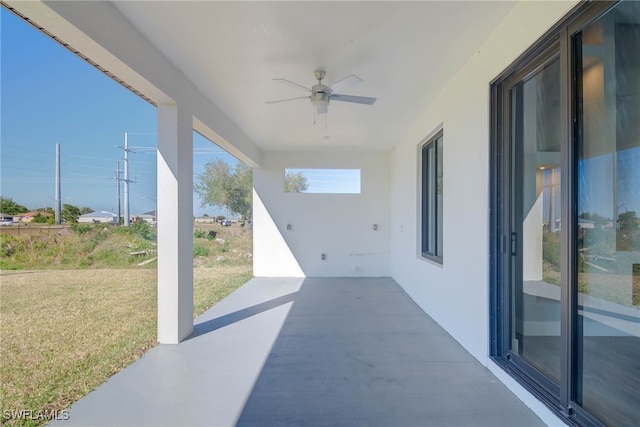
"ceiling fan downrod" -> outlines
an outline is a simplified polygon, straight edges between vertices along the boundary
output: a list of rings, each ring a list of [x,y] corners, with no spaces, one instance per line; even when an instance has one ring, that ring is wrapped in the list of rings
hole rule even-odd
[[[321,82],[324,78],[326,74],[326,71],[321,69],[319,69],[314,71],[315,78],[318,80],[318,84],[321,84]]]

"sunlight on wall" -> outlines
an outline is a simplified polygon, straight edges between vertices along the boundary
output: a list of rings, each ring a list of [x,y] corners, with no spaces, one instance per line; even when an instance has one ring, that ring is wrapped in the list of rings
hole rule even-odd
[[[306,277],[297,260],[293,254],[273,220],[269,212],[255,190],[253,190],[254,245],[254,247],[268,247],[271,256],[267,257],[254,257],[254,276],[259,277]]]

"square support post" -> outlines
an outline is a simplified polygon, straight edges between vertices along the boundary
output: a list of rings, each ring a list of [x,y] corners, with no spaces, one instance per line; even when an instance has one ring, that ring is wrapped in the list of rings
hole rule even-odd
[[[176,344],[188,337],[193,331],[193,119],[191,114],[175,104],[158,106],[157,198],[158,206],[157,218],[158,232],[158,342],[166,344]]]

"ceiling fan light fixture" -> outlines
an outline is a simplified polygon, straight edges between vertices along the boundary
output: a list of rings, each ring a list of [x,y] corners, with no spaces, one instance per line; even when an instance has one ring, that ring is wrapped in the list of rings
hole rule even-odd
[[[322,100],[314,102],[314,107],[316,110],[317,114],[324,114],[328,112],[329,101],[327,100]]]
[[[311,95],[311,102],[315,109],[317,114],[323,114],[327,113],[329,104],[330,95],[326,93],[322,92],[318,92]]]

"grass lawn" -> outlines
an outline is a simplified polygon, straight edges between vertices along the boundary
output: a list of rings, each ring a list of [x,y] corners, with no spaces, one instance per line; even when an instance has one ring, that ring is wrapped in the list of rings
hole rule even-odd
[[[89,269],[91,270],[2,271],[0,275],[0,370],[2,421],[4,425],[43,425],[45,421],[6,419],[4,410],[60,411],[86,394],[156,345],[156,283],[157,273],[155,269]],[[251,278],[253,273],[249,262],[238,265],[220,264],[213,268],[203,267],[194,269],[194,304],[197,316]]]

